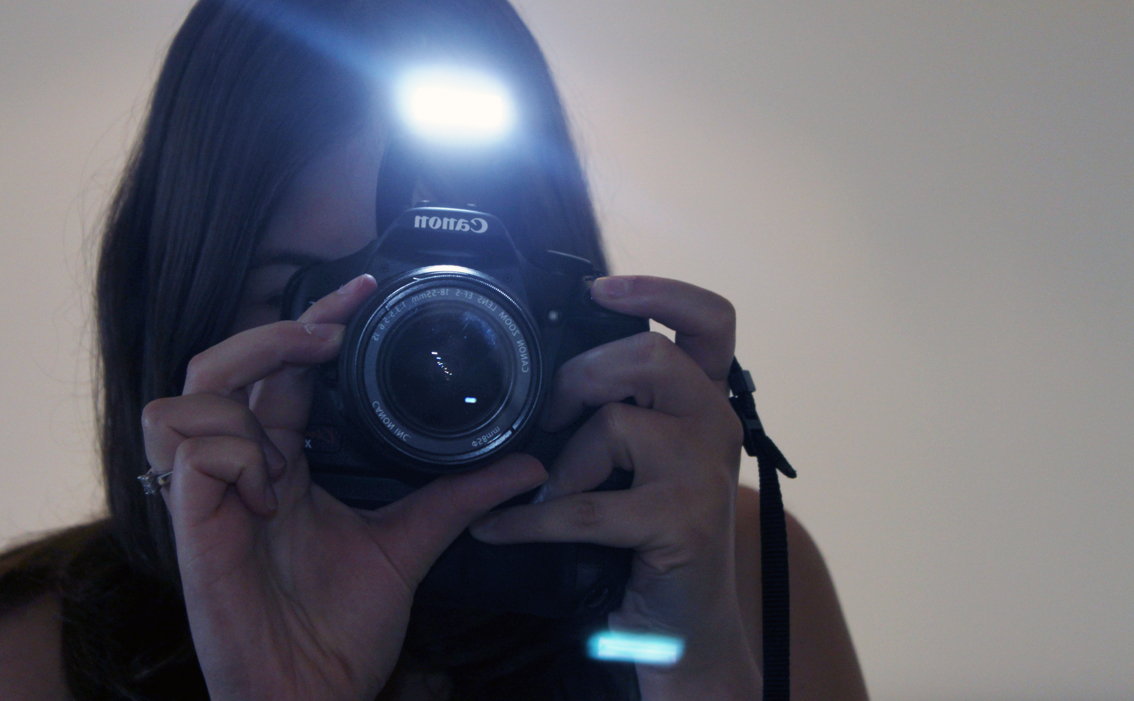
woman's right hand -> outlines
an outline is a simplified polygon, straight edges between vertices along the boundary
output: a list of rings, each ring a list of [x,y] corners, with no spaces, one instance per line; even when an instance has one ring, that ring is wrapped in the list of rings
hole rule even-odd
[[[162,492],[171,515],[183,588],[194,644],[213,699],[372,699],[385,684],[399,656],[415,588],[438,556],[465,527],[497,504],[542,482],[547,475],[535,459],[516,454],[480,470],[437,480],[383,510],[364,512],[347,507],[311,482],[302,443],[312,392],[312,367],[338,355],[346,320],[375,289],[374,279],[364,275],[313,305],[298,321],[282,321],[239,333],[198,355],[190,363],[182,396],[151,401],[142,414],[147,454],[154,471],[173,471],[171,483]]]

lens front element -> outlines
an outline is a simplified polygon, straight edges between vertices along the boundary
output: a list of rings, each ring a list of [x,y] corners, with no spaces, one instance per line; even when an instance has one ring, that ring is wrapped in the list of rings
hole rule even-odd
[[[487,423],[499,410],[511,387],[513,365],[509,356],[510,345],[502,335],[505,330],[483,311],[460,304],[440,302],[420,308],[413,314],[404,316],[388,336],[380,360],[383,364],[379,378],[392,410],[408,425],[425,433],[439,437],[461,434]]]
[[[492,279],[476,271],[449,265],[419,270],[391,286],[392,292],[377,296],[353,324],[341,363],[344,397],[375,439],[427,472],[442,473],[477,464],[503,449],[532,420],[542,385],[538,343],[533,322],[521,304]]]

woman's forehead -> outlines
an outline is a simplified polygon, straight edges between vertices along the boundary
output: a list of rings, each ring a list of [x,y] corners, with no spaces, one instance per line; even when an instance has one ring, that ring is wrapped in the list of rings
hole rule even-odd
[[[294,253],[321,259],[336,259],[360,249],[376,236],[375,200],[378,170],[381,158],[381,144],[373,134],[366,134],[335,143],[299,171],[278,204],[258,249],[258,257],[281,253]]]

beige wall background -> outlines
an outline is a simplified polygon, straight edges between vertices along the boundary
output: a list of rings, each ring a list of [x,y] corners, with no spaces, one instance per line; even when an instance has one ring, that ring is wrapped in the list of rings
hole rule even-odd
[[[739,355],[756,376],[764,422],[801,474],[785,486],[786,501],[816,536],[832,568],[871,690],[876,700],[1134,698],[1134,509],[1134,187],[1134,4],[1127,2],[777,2],[722,0],[707,3],[520,0],[520,7],[552,59],[582,142],[616,268],[686,279],[726,294],[740,310]],[[190,4],[185,0],[48,0],[0,4],[0,253],[4,467],[0,468],[0,542],[74,522],[100,512],[90,412],[88,292],[94,232],[141,112],[163,48]]]

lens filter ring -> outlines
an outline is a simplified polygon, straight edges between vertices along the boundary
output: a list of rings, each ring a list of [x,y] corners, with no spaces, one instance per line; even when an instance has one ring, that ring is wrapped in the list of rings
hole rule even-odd
[[[345,354],[346,393],[370,435],[427,473],[446,473],[482,462],[507,446],[533,418],[542,387],[539,345],[534,324],[522,305],[499,284],[483,273],[451,265],[419,270],[399,280],[368,314]]]

